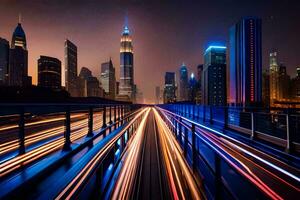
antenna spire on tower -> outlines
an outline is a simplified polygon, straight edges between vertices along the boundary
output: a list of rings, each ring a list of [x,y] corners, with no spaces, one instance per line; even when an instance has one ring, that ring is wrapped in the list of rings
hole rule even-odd
[[[19,13],[18,22],[20,25],[21,23],[22,17],[21,13]]]

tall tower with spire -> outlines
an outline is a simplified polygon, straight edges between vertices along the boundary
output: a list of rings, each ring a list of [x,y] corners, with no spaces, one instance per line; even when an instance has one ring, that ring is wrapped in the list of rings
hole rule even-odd
[[[121,38],[120,57],[120,78],[119,95],[126,96],[128,96],[129,100],[134,101],[135,101],[134,86],[134,76],[133,55],[133,49],[132,40],[128,26],[127,20],[125,18],[125,23],[122,34]]]
[[[9,64],[9,84],[13,86],[20,86],[22,87],[31,85],[31,77],[28,76],[28,53],[27,49],[26,36],[21,24],[21,18],[19,15],[19,21],[13,33],[12,37],[10,53]]]

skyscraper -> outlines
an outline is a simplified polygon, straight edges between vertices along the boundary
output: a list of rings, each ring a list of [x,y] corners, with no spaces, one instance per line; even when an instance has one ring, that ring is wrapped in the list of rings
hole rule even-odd
[[[61,89],[61,62],[59,59],[51,57],[45,56],[40,56],[40,58],[38,60],[38,86],[48,88],[55,90]]]
[[[202,78],[203,68],[203,64],[201,64],[197,66],[197,83],[198,81],[197,85],[196,98],[196,103],[201,103],[202,101]]]
[[[112,60],[110,59],[109,61],[101,64],[101,73],[100,78],[102,85],[103,88],[105,92],[106,97],[107,97],[110,99],[115,99],[116,91],[116,84],[115,69],[113,66]]]
[[[230,103],[239,106],[247,107],[260,105],[262,101],[262,60],[261,19],[253,17],[243,19],[232,27],[231,26],[230,33]]]
[[[176,82],[175,73],[173,72],[166,72],[165,77],[164,95],[164,103],[171,103],[176,101]]]
[[[227,101],[226,88],[226,47],[220,46],[211,46],[206,49],[204,56],[204,65],[202,77],[202,101],[204,105],[222,106],[226,105]]]
[[[187,101],[188,99],[188,92],[189,88],[188,81],[188,72],[187,68],[184,64],[184,62],[180,68],[179,72],[180,76],[179,81],[179,100],[182,101]]]
[[[279,97],[279,81],[278,83],[279,75],[279,66],[277,56],[277,52],[275,51],[273,51],[270,53],[269,62],[270,67],[269,65],[270,81],[270,103],[272,107],[274,101],[276,101]]]
[[[286,67],[285,65],[281,63],[279,66],[278,87],[278,100],[285,100],[283,101],[289,100],[289,93],[290,77],[288,74],[287,76]]]
[[[90,97],[103,97],[102,90],[102,89],[100,86],[99,80],[95,77],[93,76],[91,71],[86,67],[82,67],[79,74],[79,78],[78,79],[82,81],[80,81],[81,89],[80,87],[81,95],[81,96]]]
[[[67,39],[68,40],[65,40],[64,48],[65,58],[65,85],[66,89],[70,94],[70,95],[75,97],[80,96],[80,95],[77,88],[77,78],[78,80],[77,71],[77,46]]]
[[[119,95],[126,96],[128,96],[130,100],[135,101],[134,98],[135,95],[133,91],[134,87],[134,76],[133,55],[133,50],[132,39],[130,35],[130,32],[128,28],[127,24],[125,24],[122,34],[121,38],[120,57],[120,82]]]
[[[9,43],[6,39],[0,38],[0,85],[7,85],[8,83],[8,77],[9,59]]]
[[[19,22],[13,33],[9,58],[9,84],[13,86],[20,86],[22,87],[31,85],[31,77],[28,76],[28,53],[27,49],[26,36],[20,22]]]

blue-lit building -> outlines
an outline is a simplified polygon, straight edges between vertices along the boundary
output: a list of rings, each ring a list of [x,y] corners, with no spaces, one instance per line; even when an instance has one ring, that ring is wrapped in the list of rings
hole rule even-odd
[[[226,47],[222,46],[211,46],[206,49],[204,56],[204,63],[202,77],[202,103],[205,105],[219,106],[223,106],[227,104],[226,85]]]
[[[6,39],[0,38],[0,85],[7,85],[8,80],[8,76],[9,58],[9,43]]]
[[[11,46],[9,58],[9,84],[12,86],[18,86],[23,87],[30,86],[32,81],[30,76],[28,76],[28,53],[27,49],[26,36],[20,22],[19,22],[16,27],[12,36]]]
[[[183,63],[181,67],[180,66],[179,75],[180,75],[179,80],[179,100],[182,101],[187,101],[188,99],[188,91],[189,87],[188,82],[188,72],[187,68],[184,63]]]
[[[171,103],[176,101],[176,81],[175,72],[166,72],[165,77],[164,95],[164,103]]]
[[[261,104],[262,100],[262,58],[261,19],[253,17],[249,17],[243,19],[239,22],[230,28],[230,94],[229,103],[236,106],[248,107],[251,106],[257,106]]]
[[[119,95],[122,96],[128,96],[128,99],[134,102],[135,100],[134,85],[134,78],[133,53],[133,49],[132,40],[129,29],[127,25],[125,25],[122,34],[121,38],[120,57],[120,76]]]

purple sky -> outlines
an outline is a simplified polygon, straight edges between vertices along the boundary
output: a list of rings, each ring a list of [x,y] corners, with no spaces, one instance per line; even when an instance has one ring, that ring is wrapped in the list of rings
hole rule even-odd
[[[95,76],[100,77],[100,63],[107,61],[111,56],[119,79],[119,55],[120,37],[126,12],[128,13],[129,27],[133,37],[134,53],[135,81],[143,93],[148,102],[154,101],[155,86],[162,85],[165,71],[178,71],[178,67],[184,62],[190,71],[196,72],[196,66],[203,62],[203,50],[211,44],[220,44],[227,45],[229,28],[242,17],[254,15],[263,18],[263,59],[264,67],[268,66],[268,52],[273,48],[278,49],[280,62],[284,62],[288,68],[288,73],[294,76],[296,67],[300,65],[300,4],[295,1],[272,1],[268,0],[243,2],[236,0],[210,1],[170,1],[166,0],[161,3],[157,1],[140,1],[136,0],[126,1],[115,1],[41,0],[27,1],[15,0],[0,0],[0,37],[10,40],[18,19],[18,14],[22,12],[22,24],[26,34],[29,53],[29,72],[33,77],[34,83],[36,83],[37,60],[40,55],[46,55],[59,58],[64,65],[64,41],[67,37],[78,46],[78,72],[82,66],[90,68]]]

